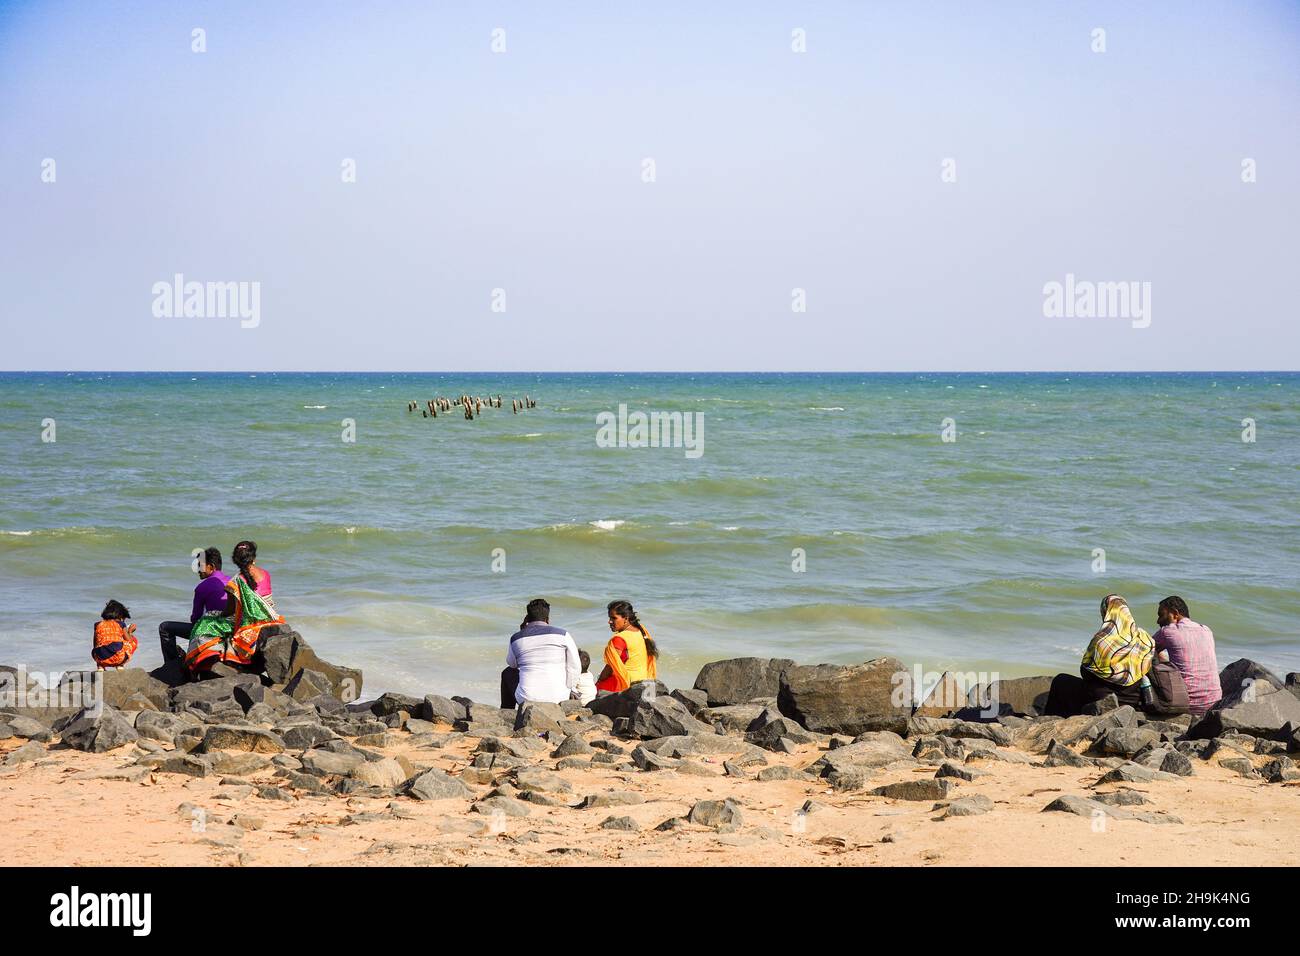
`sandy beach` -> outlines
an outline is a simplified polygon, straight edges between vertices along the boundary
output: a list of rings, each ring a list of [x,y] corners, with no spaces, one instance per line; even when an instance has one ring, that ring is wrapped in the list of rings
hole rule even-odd
[[[153,754],[132,743],[104,753],[83,753],[55,743],[37,758],[0,769],[0,798],[6,810],[0,828],[10,866],[477,865],[905,866],[1068,865],[1258,866],[1291,864],[1300,834],[1300,782],[1270,784],[1200,759],[1192,776],[1146,782],[1096,785],[1104,768],[1050,767],[1021,747],[996,747],[1002,757],[947,761],[985,774],[959,781],[944,800],[897,800],[862,790],[838,791],[821,778],[755,780],[760,768],[807,768],[829,751],[819,743],[799,745],[790,753],[766,753],[767,767],[752,767],[743,778],[727,775],[722,754],[688,758],[677,768],[642,770],[630,763],[559,765],[550,741],[512,770],[466,772],[483,740],[438,722],[429,733],[392,730],[366,738],[362,749],[420,772],[435,768],[469,782],[470,797],[423,801],[391,792],[318,795],[288,786],[268,755],[236,752],[218,758],[262,769],[195,777],[139,765],[136,760],[175,753],[170,745]],[[1061,795],[1095,796],[1123,791],[1143,797],[1140,810],[1181,820],[1159,823],[1042,811]],[[684,822],[666,831],[656,827],[688,816],[696,802],[733,800],[742,817],[735,829]],[[903,760],[870,772],[865,788],[934,777],[941,759]],[[540,767],[549,806],[518,798],[512,779]],[[524,815],[475,813],[474,804],[499,785]],[[973,795],[989,798],[991,809],[973,816],[944,816],[943,805]],[[627,804],[574,808],[588,797],[612,793]],[[0,764],[27,742],[13,738],[0,741]],[[611,739],[594,729],[578,735],[587,742]],[[602,825],[611,818],[626,818],[616,830]],[[614,740],[627,753],[637,741]]]

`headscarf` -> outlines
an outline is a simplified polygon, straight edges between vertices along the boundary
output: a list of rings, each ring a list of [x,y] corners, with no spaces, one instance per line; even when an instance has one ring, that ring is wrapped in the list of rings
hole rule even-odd
[[[1083,656],[1082,667],[1102,679],[1126,688],[1137,683],[1149,672],[1155,652],[1154,641],[1148,633],[1137,625],[1124,598],[1116,594],[1108,594],[1101,602],[1102,627],[1094,635]]]

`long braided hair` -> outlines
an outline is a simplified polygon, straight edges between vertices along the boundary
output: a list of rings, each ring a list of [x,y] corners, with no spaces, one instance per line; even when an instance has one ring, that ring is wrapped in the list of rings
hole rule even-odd
[[[606,610],[612,614],[616,614],[626,619],[629,623],[640,631],[644,639],[648,656],[652,658],[657,658],[659,653],[656,644],[639,620],[631,603],[624,600],[617,600],[609,603]]]
[[[232,552],[232,559],[238,568],[241,575],[252,589],[256,590],[257,582],[252,572],[252,565],[257,556],[257,548],[256,543],[250,540],[244,540],[237,543]]]

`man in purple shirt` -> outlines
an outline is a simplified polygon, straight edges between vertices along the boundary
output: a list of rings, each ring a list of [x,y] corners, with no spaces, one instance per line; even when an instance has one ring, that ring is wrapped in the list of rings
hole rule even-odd
[[[164,662],[182,660],[185,652],[178,647],[177,640],[182,639],[188,641],[193,624],[206,613],[212,611],[223,612],[227,605],[227,594],[224,588],[230,579],[221,570],[223,557],[217,548],[211,547],[206,549],[199,561],[197,572],[201,580],[195,588],[190,622],[167,621],[159,624],[159,635]]]
[[[1188,606],[1180,596],[1169,596],[1159,603],[1157,617],[1158,629],[1153,636],[1157,653],[1163,653],[1179,671],[1187,687],[1190,711],[1195,714],[1202,714],[1222,698],[1213,634],[1210,628],[1190,620]]]

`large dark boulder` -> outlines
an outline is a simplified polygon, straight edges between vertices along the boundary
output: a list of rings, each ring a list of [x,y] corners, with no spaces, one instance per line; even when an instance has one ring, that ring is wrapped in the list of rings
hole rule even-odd
[[[452,724],[459,720],[464,720],[468,718],[468,710],[465,704],[459,701],[438,695],[426,695],[423,701],[423,705],[418,716],[422,719],[432,721],[440,720]]]
[[[361,670],[332,664],[320,658],[299,633],[287,627],[281,627],[280,631],[265,638],[261,650],[261,657],[267,676],[275,685],[288,685],[299,671],[310,670],[324,677],[328,683],[330,694],[346,703],[358,700],[362,691],[363,677]]]
[[[1212,739],[1234,732],[1270,739],[1285,739],[1286,728],[1300,726],[1300,699],[1283,689],[1272,686],[1263,680],[1257,680],[1246,694],[1235,694],[1231,700],[1228,696],[1189,728],[1188,736],[1193,739]]]
[[[1264,689],[1263,684],[1278,690],[1286,690],[1286,681],[1270,670],[1249,659],[1242,658],[1232,662],[1222,669],[1219,676],[1223,698],[1219,706],[1229,706],[1242,701],[1247,701],[1252,697],[1263,696]]]
[[[615,720],[630,717],[643,697],[651,697],[668,696],[667,688],[662,683],[651,685],[649,681],[638,683],[621,692],[606,694],[600,694],[588,704],[588,708],[595,714],[603,715]]]
[[[781,673],[777,705],[782,714],[797,721],[809,731],[858,735],[873,726],[873,720],[883,715],[911,716],[913,693],[910,673],[900,661],[892,658],[879,658],[862,664],[794,666]]]
[[[74,694],[78,688],[90,688],[93,694],[102,695],[103,704],[116,709],[128,709],[128,702],[136,693],[148,700],[157,710],[166,710],[169,705],[169,686],[141,668],[123,668],[100,671],[71,671],[63,673],[58,688],[59,694],[71,690]]]
[[[775,697],[779,691],[781,675],[796,665],[794,661],[786,659],[771,659],[748,657],[708,663],[700,670],[693,687],[704,692],[708,698],[708,705],[712,707],[746,703],[756,698]]]
[[[244,686],[260,685],[260,679],[255,675],[247,674],[236,677],[222,677],[197,681],[172,688],[169,692],[169,709],[179,711],[189,707],[197,706],[201,709],[210,710],[213,706],[228,702],[243,712],[243,708],[234,698],[235,687]]]
[[[60,732],[62,742],[75,749],[88,752],[102,753],[138,740],[139,736],[128,720],[120,712],[108,707],[99,710],[87,709],[80,712]]]
[[[1049,675],[998,680],[973,688],[967,705],[987,718],[1008,714],[1033,717],[1044,714],[1054,677]],[[976,717],[962,713],[959,717],[970,720]]]
[[[691,715],[682,702],[670,696],[657,695],[653,698],[643,697],[638,703],[629,718],[628,731],[630,735],[646,739],[693,735],[713,735],[712,727],[697,720]]]

